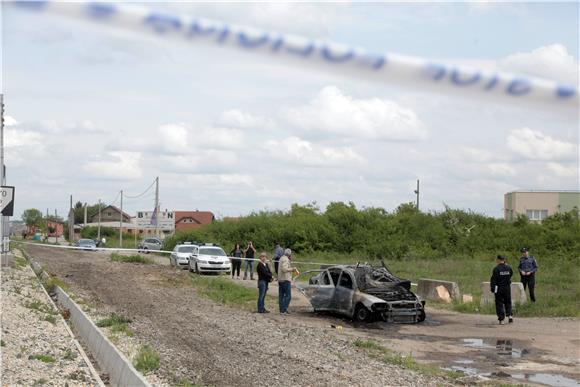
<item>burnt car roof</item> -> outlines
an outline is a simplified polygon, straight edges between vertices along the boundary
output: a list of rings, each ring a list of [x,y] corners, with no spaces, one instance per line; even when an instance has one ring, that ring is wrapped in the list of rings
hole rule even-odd
[[[362,292],[368,289],[374,289],[386,287],[391,287],[395,285],[401,286],[409,290],[411,284],[409,280],[399,278],[389,271],[386,266],[380,267],[374,267],[368,264],[359,264],[357,265],[337,265],[326,267],[325,270],[336,269],[340,269],[349,272],[355,276],[359,288]]]

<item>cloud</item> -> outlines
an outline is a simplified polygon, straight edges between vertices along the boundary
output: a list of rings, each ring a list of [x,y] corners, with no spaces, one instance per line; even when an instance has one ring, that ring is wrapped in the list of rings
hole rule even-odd
[[[183,124],[167,124],[160,126],[157,130],[159,135],[157,139],[154,140],[155,145],[160,143],[166,153],[187,153],[190,151],[188,141],[188,130]]]
[[[364,161],[362,157],[349,147],[330,147],[320,146],[294,136],[279,141],[271,140],[266,143],[265,148],[269,150],[270,154],[273,159],[298,164],[314,166],[323,166],[342,165],[350,163],[354,163],[358,164]]]
[[[539,131],[526,128],[521,129],[515,129],[511,131],[507,138],[507,146],[510,151],[525,159],[532,160],[552,161],[557,160],[568,160],[573,159],[578,156],[578,151],[574,144],[567,142],[558,140],[543,134]]]
[[[324,132],[351,138],[355,138],[400,141],[415,141],[425,139],[426,135],[423,124],[414,111],[403,107],[394,101],[376,98],[368,99],[356,99],[343,94],[336,86],[327,86],[321,90],[317,96],[306,105],[300,107],[287,110],[285,115],[290,124],[306,130]]]
[[[96,178],[119,180],[129,179],[129,180],[142,178],[143,173],[140,165],[141,157],[141,153],[137,152],[116,151],[114,152],[108,152],[106,156],[100,156],[97,160],[88,162],[83,165],[82,169],[91,174]]]
[[[550,45],[540,47],[535,49],[530,52],[520,52],[514,53],[498,61],[499,68],[506,71],[519,72],[542,77],[568,83],[577,84],[579,79],[580,67],[578,63],[563,44],[555,43]]]
[[[11,116],[9,115],[5,115],[4,120],[5,127],[6,126],[13,126],[18,125],[19,122]]]
[[[269,118],[261,117],[248,113],[238,109],[231,109],[222,113],[218,120],[218,124],[230,127],[244,129],[271,129],[275,127],[275,124],[273,120]]]
[[[204,150],[200,151],[196,151],[195,154],[179,155],[165,155],[161,156],[161,165],[164,170],[174,173],[215,173],[229,171],[236,167],[239,160],[237,154],[231,151],[217,150]]]
[[[32,131],[23,130],[15,129],[7,129],[5,135],[5,145],[7,148],[18,147],[35,147],[42,146],[44,137],[39,133]]]
[[[547,166],[548,171],[560,178],[574,178],[578,179],[579,172],[577,163],[572,163],[568,165],[554,162],[549,162]]]

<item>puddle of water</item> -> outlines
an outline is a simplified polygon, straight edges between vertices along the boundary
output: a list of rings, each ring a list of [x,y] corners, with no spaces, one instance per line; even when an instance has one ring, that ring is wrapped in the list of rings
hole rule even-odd
[[[486,344],[483,339],[475,338],[466,338],[468,339],[463,339],[464,345],[465,347],[478,348],[492,348],[492,347]]]
[[[576,387],[580,386],[580,381],[576,380],[566,377],[562,375],[554,374],[544,374],[540,373],[538,374],[512,374],[511,376],[516,379],[545,384],[546,385],[557,387]]]
[[[508,357],[519,359],[524,355],[527,355],[530,351],[524,348],[520,348],[513,340],[507,339],[489,339],[471,338],[463,339],[463,345],[466,347],[482,349],[491,349],[495,348],[498,355]]]
[[[462,364],[470,364],[474,363],[474,361],[469,359],[458,359],[453,361],[455,362],[453,363]]]

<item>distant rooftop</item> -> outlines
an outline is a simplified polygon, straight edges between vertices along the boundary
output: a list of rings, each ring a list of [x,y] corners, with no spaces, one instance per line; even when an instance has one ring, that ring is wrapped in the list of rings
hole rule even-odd
[[[518,190],[507,192],[510,193],[580,193],[580,190],[539,190],[529,189],[527,190]]]

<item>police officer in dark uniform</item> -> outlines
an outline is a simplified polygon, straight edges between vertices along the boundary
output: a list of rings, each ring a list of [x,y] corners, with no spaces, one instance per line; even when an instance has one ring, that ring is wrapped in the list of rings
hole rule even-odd
[[[534,257],[529,255],[528,248],[525,247],[521,249],[522,256],[519,263],[518,269],[520,273],[521,277],[521,281],[523,285],[524,291],[529,287],[530,298],[532,302],[536,302],[535,293],[535,274],[538,269],[537,263]]]
[[[490,283],[491,291],[495,296],[496,313],[498,317],[498,320],[500,325],[504,324],[504,320],[507,314],[509,323],[513,323],[511,293],[511,278],[513,274],[512,268],[506,264],[506,258],[501,255],[497,255],[497,266],[493,269]]]

